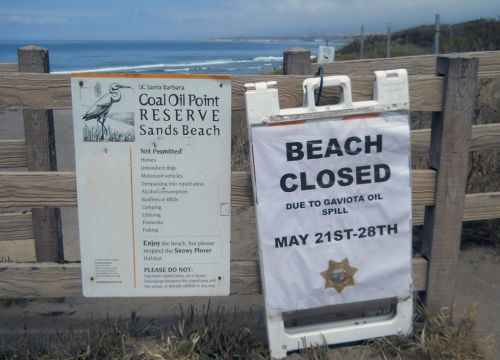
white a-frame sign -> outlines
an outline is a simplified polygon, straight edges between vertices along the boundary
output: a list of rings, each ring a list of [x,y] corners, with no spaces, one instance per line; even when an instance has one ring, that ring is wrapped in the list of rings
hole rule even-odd
[[[350,79],[344,75],[304,80],[304,104],[302,108],[280,109],[276,82],[246,84],[246,101],[252,163],[254,192],[258,227],[261,274],[265,298],[269,341],[272,357],[283,357],[289,351],[316,343],[339,343],[409,332],[412,321],[411,218],[409,100],[407,70],[375,71],[374,101],[352,102]],[[335,305],[358,304],[394,298],[394,311],[389,314],[287,328],[283,320],[283,314]],[[315,91],[320,87],[341,87],[340,104],[316,106]]]

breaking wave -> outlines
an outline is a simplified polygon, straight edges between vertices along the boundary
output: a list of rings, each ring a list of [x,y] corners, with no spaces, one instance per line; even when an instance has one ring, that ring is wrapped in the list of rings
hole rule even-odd
[[[177,63],[167,63],[151,64],[126,66],[106,67],[87,69],[82,69],[59,71],[51,72],[54,74],[88,73],[101,72],[110,72],[129,71],[140,72],[146,70],[161,70],[165,72],[188,71],[193,67],[203,67],[200,69],[207,69],[207,66],[246,63],[265,63],[266,66],[273,65],[268,62],[282,62],[282,56],[260,56],[252,59],[219,59],[195,62]]]

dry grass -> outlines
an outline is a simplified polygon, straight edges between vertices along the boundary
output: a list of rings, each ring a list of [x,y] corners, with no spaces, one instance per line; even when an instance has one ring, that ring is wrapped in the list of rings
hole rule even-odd
[[[476,308],[472,307],[461,316],[458,320],[453,318],[453,314],[445,311],[437,315],[430,315],[423,306],[419,305],[416,310],[413,335],[404,337],[400,336],[386,337],[367,341],[361,344],[349,346],[341,345],[330,347],[325,342],[306,349],[304,343],[304,349],[293,355],[292,359],[329,360],[365,360],[376,359],[441,360],[453,359],[468,360],[492,359],[493,349],[493,336],[477,330]]]
[[[232,127],[231,160],[231,169],[234,171],[250,171],[249,164],[249,150],[248,133],[247,129],[245,113],[242,111],[232,111]]]
[[[476,306],[472,307],[455,321],[452,313],[445,311],[433,316],[423,306],[418,306],[416,318],[414,324],[414,335],[410,337],[390,337],[378,339],[370,342],[370,346],[377,350],[383,359],[400,359],[419,360],[456,359],[471,360],[492,359],[493,347],[493,339],[491,335],[484,333],[477,329],[477,317]]]
[[[244,141],[240,138],[235,141],[233,138],[232,146],[231,167],[233,171],[250,171],[249,165],[250,161],[249,162],[248,149],[248,141]]]
[[[366,360],[372,359],[437,360],[445,360],[449,359],[472,360],[492,359],[493,349],[493,336],[477,330],[476,308],[472,307],[457,320],[454,320],[452,314],[446,311],[434,316],[430,314],[421,304],[417,309],[415,317],[413,334],[406,337],[397,336],[391,337],[386,337],[368,341],[361,345],[349,347],[343,346],[327,347],[326,342],[301,351],[295,358],[318,360],[343,359],[357,359]]]
[[[26,337],[21,337],[15,345],[0,347],[0,359],[178,359],[182,360],[221,359],[269,359],[269,352],[253,335],[245,323],[245,317],[236,309],[230,312],[220,308],[212,309],[209,304],[198,311],[192,305],[185,311],[181,306],[179,319],[173,326],[166,328],[151,324],[139,328],[135,313],[128,322],[119,321],[115,323],[108,322],[96,324],[84,335],[78,335],[71,331],[36,343]],[[456,321],[450,312],[443,312],[436,316],[430,315],[422,306],[418,306],[413,335],[408,337],[389,337],[368,341],[364,345],[353,347],[337,347],[330,349],[325,342],[309,348],[302,350],[294,357],[315,360],[340,359],[404,359],[415,360],[460,359],[491,359],[493,348],[493,337],[479,331],[476,326],[476,307],[472,308]]]
[[[181,307],[181,319],[173,329],[173,335],[183,343],[190,345],[190,350],[194,353],[199,354],[204,358],[241,359],[258,359],[267,357],[267,352],[264,347],[257,343],[249,328],[243,325],[238,310],[234,309],[233,313],[228,313],[223,308],[210,309],[210,302],[207,307],[202,309],[201,314],[196,314],[194,306],[190,306],[186,314]]]
[[[115,323],[108,322],[96,324],[83,335],[68,331],[55,337],[49,338],[42,342],[35,342],[29,337],[20,337],[16,344],[8,346],[4,344],[0,350],[0,359],[138,359],[178,359],[182,360],[215,359],[265,359],[269,356],[266,348],[257,341],[236,309],[232,313],[222,308],[211,309],[210,304],[198,311],[192,306],[185,311],[181,308],[181,314],[175,325],[165,328],[152,324],[138,328],[135,314],[129,322],[119,321]]]
[[[308,348],[306,348],[306,344],[304,340],[303,345],[304,349],[300,351],[300,353],[305,359],[314,360],[328,360],[330,359],[329,354],[329,348],[327,343],[325,339],[323,337],[323,343],[321,344],[317,344]]]

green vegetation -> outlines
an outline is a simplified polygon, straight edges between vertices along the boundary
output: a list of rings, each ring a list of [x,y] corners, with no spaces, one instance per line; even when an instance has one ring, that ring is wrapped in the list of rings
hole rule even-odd
[[[442,24],[440,30],[440,53],[500,50],[500,21],[493,19],[478,19],[476,20],[454,24]],[[410,28],[392,33],[391,57],[431,54],[433,53],[434,31],[434,25],[424,25],[416,27]],[[387,39],[385,34],[379,34],[366,36],[364,42],[364,58],[382,58],[386,56],[386,43]],[[336,61],[359,59],[360,49],[360,40],[356,39],[336,51]]]

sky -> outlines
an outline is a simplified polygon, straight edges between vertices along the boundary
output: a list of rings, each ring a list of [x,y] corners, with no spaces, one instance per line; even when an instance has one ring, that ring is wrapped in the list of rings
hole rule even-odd
[[[78,1],[66,0],[0,0],[0,40],[183,40],[241,36],[284,36],[321,35],[327,33],[358,33],[361,25],[365,25],[365,32],[385,32],[387,23],[391,23],[393,31],[416,25],[433,23],[435,14],[440,14],[442,23],[451,23],[483,17],[498,18],[500,14],[500,0],[494,0],[277,0],[123,0],[119,1],[93,0]]]

